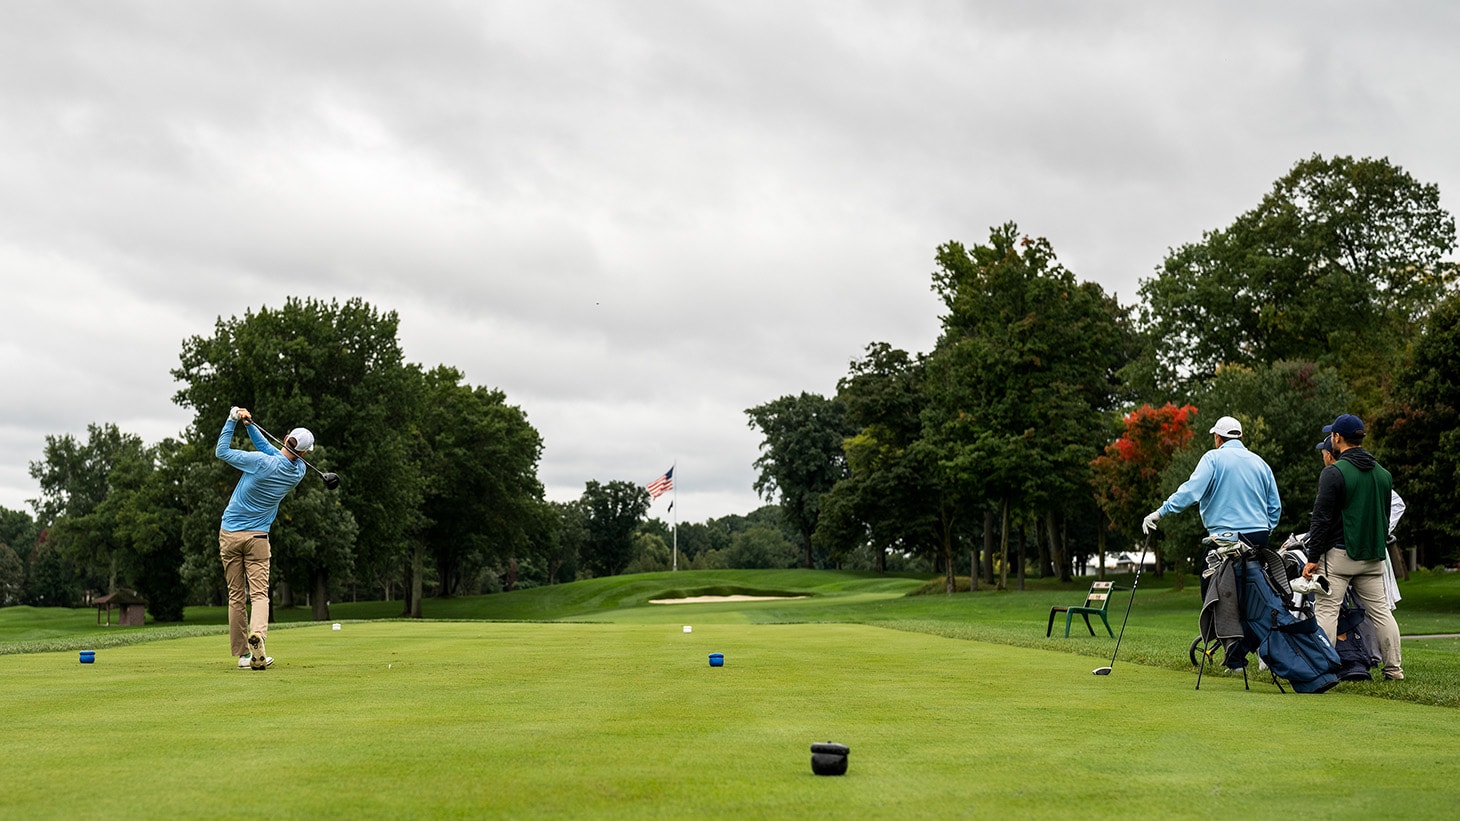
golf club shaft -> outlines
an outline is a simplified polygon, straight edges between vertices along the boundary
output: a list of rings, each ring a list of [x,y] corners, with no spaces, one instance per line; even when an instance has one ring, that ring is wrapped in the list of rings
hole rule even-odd
[[[1149,547],[1151,535],[1147,533],[1141,557],[1138,563],[1124,619],[1111,660],[1110,667],[1114,664],[1133,603],[1141,572],[1143,568],[1145,556]]]

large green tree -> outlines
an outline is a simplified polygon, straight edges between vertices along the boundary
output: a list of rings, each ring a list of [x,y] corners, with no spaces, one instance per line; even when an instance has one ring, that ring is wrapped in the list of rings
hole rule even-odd
[[[847,420],[845,406],[838,400],[804,392],[796,396],[788,395],[745,411],[750,427],[759,429],[763,436],[760,455],[753,464],[760,471],[753,488],[768,502],[779,496],[780,508],[787,522],[796,530],[805,568],[814,567],[812,538],[820,516],[821,500],[846,474],[846,460],[842,442],[856,431]]]
[[[635,538],[650,504],[649,492],[640,485],[620,480],[611,481],[605,484],[589,480],[580,500],[586,515],[586,539],[581,548],[582,565],[596,577],[622,574],[634,558]]]
[[[42,460],[30,464],[30,474],[40,485],[40,497],[36,504],[40,519],[50,523],[49,544],[82,572],[82,582],[93,589],[116,592],[126,544],[118,531],[117,518],[153,466],[140,438],[120,431],[115,424],[89,425],[85,443],[71,435],[47,436]]]
[[[927,363],[927,401],[922,442],[936,453],[939,482],[954,490],[966,517],[991,502],[999,512],[1004,554],[1007,560],[1010,515],[1065,515],[1073,495],[1089,496],[1089,464],[1107,439],[1108,415],[1120,396],[1119,369],[1132,358],[1136,350],[1126,311],[1095,283],[1081,282],[1058,262],[1050,242],[1022,235],[1014,223],[992,228],[988,243],[968,248],[954,241],[939,247],[933,288],[944,301],[943,331]],[[1066,576],[1069,562],[1060,556],[1061,575]],[[944,529],[951,533],[957,523],[949,520]]]
[[[25,590],[27,578],[26,568],[38,536],[38,531],[34,519],[24,511],[10,510],[0,505],[0,606],[17,604],[25,600]]]
[[[1377,454],[1394,475],[1394,489],[1405,499],[1408,510],[1396,534],[1402,543],[1415,548],[1421,566],[1449,563],[1460,556],[1460,474],[1460,348],[1460,296],[1450,296],[1431,312],[1424,332],[1414,348],[1412,359],[1396,378],[1393,399],[1373,427],[1378,440]]]
[[[419,426],[422,442],[416,453],[422,462],[424,542],[435,561],[442,597],[461,592],[466,579],[491,563],[505,565],[539,551],[544,554],[550,511],[545,504],[536,468],[543,448],[541,438],[520,408],[508,404],[502,391],[466,385],[460,372],[442,365],[425,374],[425,401]]]
[[[125,561],[132,586],[148,600],[147,609],[156,622],[182,622],[187,601],[187,587],[182,572],[184,561],[182,529],[188,508],[184,480],[186,469],[180,444],[171,438],[149,448],[145,462],[133,463],[133,477],[124,477],[130,490],[120,494],[113,492],[106,503],[117,505],[115,533],[119,542],[125,546]]]
[[[1158,343],[1158,357],[1166,383],[1196,384],[1210,378],[1223,363],[1256,366],[1281,360],[1308,361],[1341,367],[1364,408],[1376,408],[1407,344],[1415,338],[1426,311],[1457,281],[1456,265],[1444,260],[1456,245],[1454,217],[1441,207],[1438,186],[1422,183],[1387,159],[1313,156],[1296,164],[1253,209],[1239,216],[1228,228],[1205,232],[1202,241],[1173,249],[1154,278],[1141,282],[1143,324]]]
[[[174,377],[184,384],[174,401],[195,411],[188,438],[204,444],[214,442],[231,405],[246,407],[276,437],[296,426],[308,427],[317,437],[310,463],[343,476],[337,498],[365,536],[354,545],[350,560],[337,553],[291,555],[289,546],[334,542],[329,533],[288,533],[289,519],[276,523],[280,551],[276,561],[282,568],[305,569],[307,590],[321,590],[355,566],[404,561],[413,535],[419,532],[423,480],[411,450],[422,395],[419,370],[405,365],[397,337],[398,318],[394,312],[381,313],[357,298],[341,303],[289,297],[279,309],[263,307],[226,320],[219,318],[212,335],[185,339]],[[219,461],[212,468],[218,490],[214,502],[220,515],[236,476]],[[216,536],[187,545],[191,553],[216,553]],[[298,526],[324,525],[331,517],[303,517]],[[212,459],[211,447],[199,448],[199,458]],[[283,589],[283,605],[293,602],[290,589]],[[288,572],[280,580],[289,585]]]
[[[843,442],[849,473],[823,497],[814,543],[834,558],[841,558],[864,546],[871,549],[876,569],[884,571],[889,550],[935,559],[939,548],[939,502],[942,497],[920,449],[915,446],[922,434],[923,386],[923,361],[882,342],[868,345],[865,356],[852,362],[849,374],[838,382],[837,398],[846,406],[848,422],[857,431]]]

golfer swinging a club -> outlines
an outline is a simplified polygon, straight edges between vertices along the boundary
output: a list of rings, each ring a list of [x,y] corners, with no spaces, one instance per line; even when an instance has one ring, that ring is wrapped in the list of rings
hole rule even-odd
[[[306,474],[306,465],[301,455],[313,449],[314,437],[306,428],[296,428],[284,439],[284,451],[277,450],[251,423],[251,415],[247,409],[232,407],[218,439],[214,455],[243,472],[223,514],[219,537],[220,555],[228,588],[228,616],[231,651],[238,659],[238,667],[264,671],[274,661],[265,651],[270,601],[269,594],[270,552],[269,531],[284,497],[297,486]],[[231,445],[237,422],[243,421],[256,451],[235,450]]]

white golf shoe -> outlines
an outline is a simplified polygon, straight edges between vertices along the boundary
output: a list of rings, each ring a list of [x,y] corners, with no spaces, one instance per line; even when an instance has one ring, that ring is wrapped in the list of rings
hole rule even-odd
[[[253,670],[265,670],[273,660],[266,655],[263,636],[255,631],[248,636],[247,642],[250,648],[249,668]]]

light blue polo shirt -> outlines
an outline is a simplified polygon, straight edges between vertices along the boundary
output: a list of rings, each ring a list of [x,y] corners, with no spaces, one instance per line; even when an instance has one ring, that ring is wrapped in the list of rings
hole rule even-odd
[[[1160,506],[1161,517],[1183,511],[1196,502],[1204,525],[1210,534],[1228,531],[1243,533],[1272,531],[1280,519],[1282,508],[1274,476],[1269,466],[1258,456],[1247,449],[1240,440],[1232,439],[1204,454],[1190,477]]]
[[[291,460],[264,438],[252,424],[245,427],[257,451],[238,450],[231,447],[236,421],[230,418],[224,425],[215,449],[216,456],[241,471],[242,475],[223,514],[221,529],[228,532],[249,531],[268,531],[277,515],[279,504],[298,484],[306,474],[307,468],[302,459]]]

